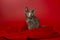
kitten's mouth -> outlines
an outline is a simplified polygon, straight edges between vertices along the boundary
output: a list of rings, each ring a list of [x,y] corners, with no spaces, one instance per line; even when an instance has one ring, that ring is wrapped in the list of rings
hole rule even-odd
[[[30,19],[32,19],[32,15],[31,17],[27,17]]]

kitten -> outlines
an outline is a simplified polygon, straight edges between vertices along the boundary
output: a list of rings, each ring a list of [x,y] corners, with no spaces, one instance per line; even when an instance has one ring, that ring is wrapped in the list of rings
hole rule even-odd
[[[39,21],[35,15],[34,17],[34,11],[36,10],[29,10],[26,6],[25,11],[26,18],[26,22],[28,26],[28,28],[29,30],[35,28],[39,28],[39,23],[40,25]]]

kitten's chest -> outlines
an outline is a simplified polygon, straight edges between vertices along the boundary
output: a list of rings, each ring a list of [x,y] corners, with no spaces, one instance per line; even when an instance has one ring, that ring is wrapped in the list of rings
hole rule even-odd
[[[33,17],[32,19],[28,19],[27,17],[26,22],[34,22],[34,21]]]

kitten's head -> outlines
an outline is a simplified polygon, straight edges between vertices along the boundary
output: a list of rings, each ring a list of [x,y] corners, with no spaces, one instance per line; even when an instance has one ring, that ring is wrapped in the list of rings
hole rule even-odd
[[[30,18],[33,16],[34,16],[34,8],[33,10],[29,10],[27,6],[25,9],[26,14],[25,12],[25,15]]]

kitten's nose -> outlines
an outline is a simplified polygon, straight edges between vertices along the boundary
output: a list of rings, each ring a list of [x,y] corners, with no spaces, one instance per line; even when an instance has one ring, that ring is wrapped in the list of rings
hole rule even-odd
[[[29,13],[29,18],[31,15],[31,13]]]

